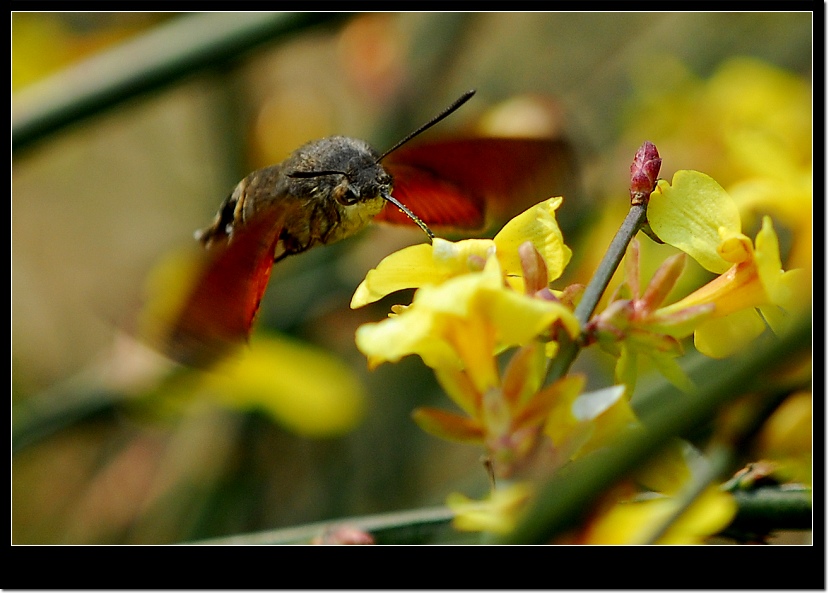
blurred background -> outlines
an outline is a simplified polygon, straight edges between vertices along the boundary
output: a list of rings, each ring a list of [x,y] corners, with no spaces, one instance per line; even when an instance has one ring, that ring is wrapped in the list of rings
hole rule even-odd
[[[132,338],[149,274],[169,253],[193,247],[192,232],[209,224],[221,200],[249,171],[280,161],[302,143],[336,133],[365,139],[381,152],[473,87],[478,95],[432,132],[538,134],[567,138],[579,164],[566,172],[572,188],[560,212],[575,259],[555,288],[586,279],[626,212],[630,161],[643,140],[655,141],[664,160],[661,176],[669,180],[676,169],[697,168],[728,184],[717,146],[697,127],[698,142],[689,144],[667,109],[692,111],[705,83],[738,64],[761,64],[805,89],[801,114],[811,132],[812,13],[484,13],[324,14],[278,27],[257,46],[237,52],[15,149],[12,161],[12,542],[17,544],[170,543],[245,533],[335,518],[441,505],[452,490],[479,497],[489,487],[478,449],[444,442],[422,433],[409,418],[415,406],[447,404],[428,369],[416,358],[369,371],[352,338],[358,325],[383,318],[394,302],[407,302],[411,294],[393,295],[371,307],[350,311],[349,299],[366,272],[391,251],[423,240],[421,231],[376,226],[344,242],[286,259],[275,267],[253,340],[262,354],[233,386],[213,375],[173,368]],[[103,54],[168,30],[156,39],[205,42],[238,24],[239,14],[12,13],[13,121],[41,100],[95,80]],[[612,365],[599,356],[579,362],[596,389],[611,382]],[[147,43],[117,55],[120,74],[144,64],[140,48],[167,49]],[[786,257],[810,257],[810,241],[800,246],[781,224]],[[274,15],[244,13],[248,22],[268,22]]]

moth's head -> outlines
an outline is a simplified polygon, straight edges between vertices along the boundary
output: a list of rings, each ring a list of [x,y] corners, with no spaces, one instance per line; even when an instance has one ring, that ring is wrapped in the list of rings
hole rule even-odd
[[[333,136],[306,144],[295,152],[287,161],[285,171],[288,178],[295,180],[304,187],[302,193],[310,193],[333,199],[342,206],[349,206],[368,201],[373,201],[391,192],[392,178],[379,163],[377,154],[368,143],[361,140],[340,136]]]

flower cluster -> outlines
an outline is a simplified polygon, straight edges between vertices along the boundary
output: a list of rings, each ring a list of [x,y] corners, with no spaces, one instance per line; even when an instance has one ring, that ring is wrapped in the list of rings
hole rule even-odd
[[[558,352],[556,337],[561,331],[574,341],[582,331],[564,296],[549,289],[549,283],[559,277],[570,256],[554,217],[562,198],[552,198],[526,211],[508,223],[492,240],[476,239],[453,243],[436,238],[432,245],[415,245],[389,256],[368,274],[353,296],[352,307],[361,306],[402,288],[418,287],[410,306],[396,307],[387,320],[360,326],[356,336],[357,345],[373,366],[417,353],[434,371],[438,381],[463,414],[436,408],[419,408],[413,418],[427,432],[450,440],[483,445],[493,479],[513,478],[536,470],[540,461],[549,470],[604,443],[620,429],[636,422],[622,385],[583,394],[584,377],[572,374],[544,386],[549,360]],[[525,500],[527,485],[518,483],[493,495],[493,501],[466,503],[458,495],[452,499],[461,518],[469,508],[476,519],[459,520],[459,526],[510,525],[502,509],[516,511],[519,505],[501,503],[505,500]],[[498,361],[508,350],[511,356],[502,373]],[[492,503],[499,510],[493,514],[484,510]]]
[[[355,342],[372,367],[416,353],[430,367],[458,411],[420,407],[413,418],[426,431],[442,438],[482,446],[494,488],[488,499],[477,502],[457,493],[449,498],[459,528],[508,533],[535,492],[536,479],[553,474],[566,463],[612,443],[621,434],[642,429],[631,404],[641,357],[647,359],[671,382],[687,393],[697,389],[679,362],[692,335],[696,351],[714,359],[744,351],[767,328],[778,334],[810,304],[810,278],[806,269],[785,269],[773,217],[764,215],[754,239],[744,233],[741,209],[748,184],[733,184],[741,203],[709,175],[693,170],[678,170],[670,182],[658,178],[661,160],[654,145],[645,142],[631,166],[631,220],[637,220],[626,239],[625,278],[606,302],[599,301],[622,255],[607,257],[613,268],[601,279],[603,262],[587,289],[575,284],[553,291],[571,257],[554,215],[563,198],[551,198],[513,219],[492,239],[470,239],[454,243],[440,239],[394,253],[369,272],[352,299],[352,307],[364,306],[402,288],[417,288],[410,306],[395,306],[387,319],[358,328]],[[643,469],[608,495],[579,532],[570,534],[570,540],[585,543],[697,542],[727,526],[736,511],[730,495],[709,482],[687,486],[694,478],[685,458],[671,444],[652,460],[659,472]],[[586,393],[586,377],[566,373],[577,352],[596,343],[616,357],[615,384]],[[664,258],[643,289],[639,243],[632,238],[641,227],[654,239],[681,252]],[[709,276],[688,292],[677,288],[689,255]],[[802,451],[801,444],[788,450],[773,439],[782,432],[776,429],[765,438],[770,450]],[[730,148],[736,151],[746,132],[737,118]],[[682,491],[694,493],[688,502],[663,498]],[[769,132],[757,146],[769,146],[779,139]],[[802,474],[802,465],[789,459],[787,467]],[[798,180],[796,162],[784,170]],[[753,178],[753,187],[770,187]],[[651,497],[641,500],[642,487]],[[646,218],[635,219],[643,207]]]
[[[416,353],[433,369],[444,390],[465,415],[425,407],[414,412],[415,421],[427,431],[446,438],[485,445],[494,476],[509,476],[536,451],[542,434],[556,429],[547,425],[562,401],[572,402],[582,389],[583,379],[572,376],[544,388],[549,353],[555,351],[554,332],[559,327],[574,339],[581,331],[571,309],[548,288],[549,278],[559,276],[570,255],[555,221],[555,211],[562,202],[558,197],[537,205],[511,221],[491,240],[466,240],[453,243],[436,238],[432,245],[414,245],[386,258],[367,277],[357,290],[351,306],[361,306],[400,288],[419,287],[410,306],[397,308],[387,320],[362,326],[357,331],[356,342],[372,366]],[[515,350],[504,372],[499,371],[498,354],[511,349]]]

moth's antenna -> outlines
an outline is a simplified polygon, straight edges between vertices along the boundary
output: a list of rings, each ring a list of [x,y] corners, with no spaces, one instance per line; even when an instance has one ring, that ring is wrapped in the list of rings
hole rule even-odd
[[[291,178],[312,178],[324,176],[329,175],[342,175],[347,177],[347,173],[342,171],[330,170],[323,170],[321,171],[296,171],[288,172],[286,175]]]
[[[473,89],[466,92],[447,108],[442,112],[404,138],[395,145],[380,156],[376,161],[378,163],[388,155],[415,137],[439,122],[455,111],[472,97],[477,92]]]

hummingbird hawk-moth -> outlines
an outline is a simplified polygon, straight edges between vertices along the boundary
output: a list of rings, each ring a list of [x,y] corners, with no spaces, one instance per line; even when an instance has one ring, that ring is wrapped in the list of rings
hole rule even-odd
[[[562,162],[569,159],[568,147],[562,140],[547,138],[457,138],[410,146],[407,142],[449,115],[474,95],[470,90],[441,113],[380,155],[363,140],[337,135],[303,144],[282,162],[248,174],[222,203],[211,225],[195,234],[206,250],[206,258],[173,320],[168,320],[161,347],[172,359],[198,367],[210,364],[234,346],[247,340],[274,264],[283,258],[354,235],[373,220],[419,226],[431,240],[434,229],[471,232],[483,230],[489,221],[514,215],[530,204],[549,197],[558,188],[536,182],[539,177],[558,179]]]

